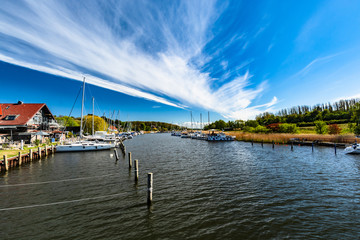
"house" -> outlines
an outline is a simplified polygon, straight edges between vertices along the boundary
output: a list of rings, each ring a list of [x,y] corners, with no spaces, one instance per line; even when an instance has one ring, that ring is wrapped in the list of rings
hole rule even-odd
[[[26,104],[20,101],[14,104],[4,103],[0,104],[0,134],[8,134],[8,139],[16,141],[23,140],[28,143],[30,142],[32,136],[37,135],[39,131],[43,132],[47,132],[49,135],[52,131],[60,129],[58,124],[46,104],[42,103],[38,104]]]

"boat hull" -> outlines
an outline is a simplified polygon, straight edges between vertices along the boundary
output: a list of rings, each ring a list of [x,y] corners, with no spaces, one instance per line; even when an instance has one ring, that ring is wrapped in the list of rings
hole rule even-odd
[[[89,145],[75,144],[77,145],[72,144],[74,145],[60,145],[56,147],[56,152],[71,152],[90,151],[95,151],[108,150],[112,148],[112,145],[110,144],[105,144]]]

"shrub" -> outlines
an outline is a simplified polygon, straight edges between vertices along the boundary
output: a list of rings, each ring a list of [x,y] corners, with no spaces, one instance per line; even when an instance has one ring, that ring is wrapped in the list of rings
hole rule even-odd
[[[278,123],[274,123],[267,125],[268,126],[265,126],[273,132],[279,132],[280,128],[280,124]]]
[[[329,134],[333,134],[335,135],[340,134],[341,130],[341,128],[336,124],[330,124],[328,128]]]
[[[299,128],[294,124],[282,123],[284,124],[280,124],[279,128],[279,132],[284,133],[295,133],[299,132]]]
[[[271,131],[271,130],[263,126],[259,125],[254,129],[255,134],[256,133],[267,133]]]
[[[34,142],[35,145],[38,146],[40,145],[40,140],[38,139],[37,138]]]
[[[315,129],[316,133],[321,134],[325,134],[327,132],[328,128],[325,122],[323,121],[316,121],[314,122],[315,126]]]

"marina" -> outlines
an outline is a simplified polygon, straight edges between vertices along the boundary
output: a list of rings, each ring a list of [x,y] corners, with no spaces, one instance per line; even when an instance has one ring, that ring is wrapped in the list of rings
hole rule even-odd
[[[289,146],[277,145],[274,150],[271,144],[254,144],[235,141],[219,143],[174,138],[169,134],[145,134],[123,143],[133,162],[138,161],[136,173],[134,164],[129,168],[129,155],[120,155],[117,162],[111,151],[66,153],[49,155],[46,160],[23,165],[16,170],[7,172],[0,180],[0,194],[3,200],[0,204],[4,230],[0,234],[1,239],[17,239],[21,238],[42,239],[66,238],[71,239],[130,239],[166,238],[177,239],[183,238],[206,239],[222,238],[224,239],[303,238],[349,239],[359,234],[358,228],[360,211],[358,198],[360,165],[358,155],[346,155],[340,151],[336,156],[331,148],[316,147],[312,153],[310,146],[294,146],[292,152]],[[149,206],[147,202],[148,194],[148,173],[153,173],[152,178],[153,185],[151,195],[153,203]],[[137,172],[138,180],[134,181]]]

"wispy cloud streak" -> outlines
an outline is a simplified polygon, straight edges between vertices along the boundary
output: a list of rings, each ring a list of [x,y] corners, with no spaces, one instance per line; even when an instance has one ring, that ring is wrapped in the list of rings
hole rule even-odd
[[[195,59],[206,61],[206,57],[202,52],[205,45],[212,38],[211,27],[219,15],[216,1],[177,1],[164,2],[161,9],[150,1],[85,1],[81,2],[39,0],[41,1],[2,1],[0,8],[0,60],[32,69],[81,81],[81,75],[86,74],[89,83],[133,96],[143,98],[176,107],[197,107],[217,112],[228,118],[247,118],[256,114],[265,106],[274,104],[274,100],[268,104],[249,107],[254,99],[265,89],[266,83],[255,86],[251,86],[249,73],[227,81],[218,88],[214,89],[211,84],[214,81],[207,72],[203,72],[197,67],[191,64]]]

